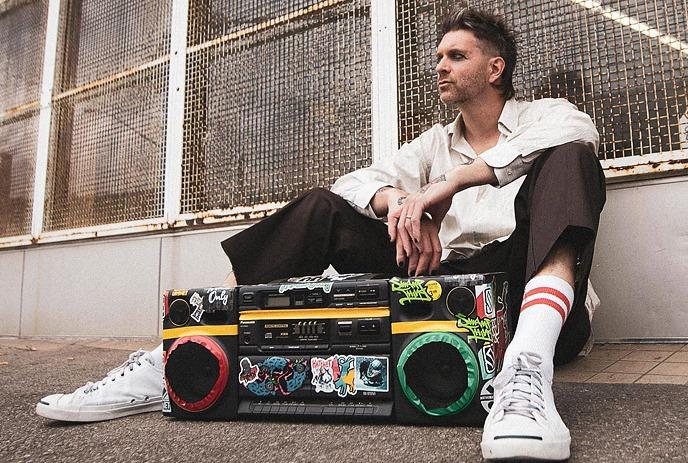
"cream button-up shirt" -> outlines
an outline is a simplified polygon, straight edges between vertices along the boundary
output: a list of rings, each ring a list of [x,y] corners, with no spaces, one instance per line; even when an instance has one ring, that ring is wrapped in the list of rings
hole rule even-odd
[[[485,185],[470,188],[455,194],[450,208],[441,226],[439,238],[444,250],[442,257],[452,259],[470,257],[491,241],[507,239],[515,228],[514,199],[534,160],[548,148],[571,142],[585,143],[597,152],[599,141],[598,133],[589,116],[564,99],[541,99],[530,102],[511,99],[506,102],[498,122],[500,137],[496,146],[482,153],[480,157],[493,168],[499,183],[497,187]],[[345,199],[360,212],[373,218],[378,218],[369,204],[379,187],[390,185],[413,193],[432,180],[459,164],[467,164],[478,156],[461,132],[461,114],[455,121],[445,126],[437,124],[409,143],[403,145],[395,155],[375,161],[372,165],[343,176],[336,181],[331,190]]]

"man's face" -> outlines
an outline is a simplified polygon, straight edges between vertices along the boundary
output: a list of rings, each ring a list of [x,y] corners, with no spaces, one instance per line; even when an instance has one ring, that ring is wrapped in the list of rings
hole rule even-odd
[[[437,62],[436,70],[437,74],[439,95],[442,102],[450,106],[458,106],[476,100],[490,85],[490,62],[493,57],[483,51],[480,43],[470,31],[464,30],[457,30],[446,33],[437,48]]]

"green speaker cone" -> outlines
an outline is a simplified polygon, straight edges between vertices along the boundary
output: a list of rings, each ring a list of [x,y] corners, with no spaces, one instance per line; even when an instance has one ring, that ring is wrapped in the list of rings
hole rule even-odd
[[[478,362],[473,351],[463,338],[452,333],[442,332],[424,333],[413,340],[402,350],[397,363],[397,374],[402,391],[409,401],[417,408],[427,415],[439,417],[451,415],[459,412],[468,406],[476,394],[479,384],[479,369]],[[446,344],[456,350],[465,363],[466,371],[466,388],[458,399],[443,407],[430,407],[425,404],[409,384],[406,376],[405,367],[408,361],[419,349],[428,344],[437,342]]]

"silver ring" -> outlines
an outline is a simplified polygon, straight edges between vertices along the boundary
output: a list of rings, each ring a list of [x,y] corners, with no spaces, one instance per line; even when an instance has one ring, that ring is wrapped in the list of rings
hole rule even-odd
[[[412,218],[408,216],[406,216],[405,219],[408,220],[412,220]]]

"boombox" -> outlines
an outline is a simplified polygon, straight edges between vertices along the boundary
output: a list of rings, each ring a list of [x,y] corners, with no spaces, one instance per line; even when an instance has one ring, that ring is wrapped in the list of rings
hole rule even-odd
[[[164,300],[163,337],[165,368],[164,415],[198,419],[223,419],[269,417],[352,418],[356,420],[395,419],[404,424],[482,424],[493,402],[493,378],[500,369],[509,337],[508,281],[503,273],[386,279],[379,275],[357,274],[293,278],[267,284],[242,286],[236,289],[212,288],[165,292]]]
[[[358,279],[362,274],[324,277],[301,277],[264,285],[244,286],[239,289],[239,402],[238,413],[240,417],[256,417],[267,415],[285,417],[353,417],[359,420],[369,420],[391,418],[393,405],[391,363],[390,315],[387,281],[382,279]]]
[[[394,393],[395,417],[402,423],[482,425],[493,401],[492,379],[500,369],[509,337],[508,283],[503,273],[410,278],[406,279],[393,278],[389,281],[392,319],[392,347],[394,363]]]
[[[238,317],[236,307],[236,290],[228,288],[200,288],[196,289],[167,291],[163,296],[164,313],[163,320],[164,378],[163,415],[183,418],[229,420],[236,418],[237,404],[237,349]]]

